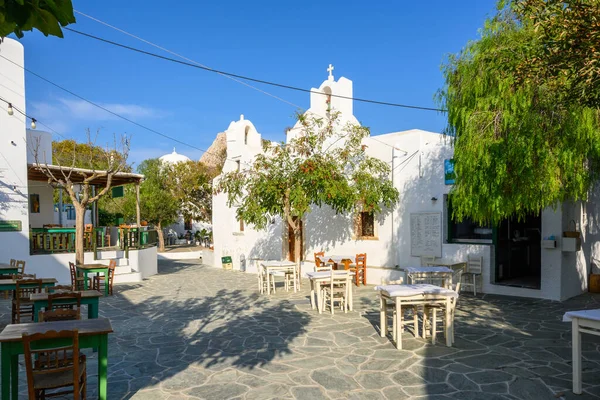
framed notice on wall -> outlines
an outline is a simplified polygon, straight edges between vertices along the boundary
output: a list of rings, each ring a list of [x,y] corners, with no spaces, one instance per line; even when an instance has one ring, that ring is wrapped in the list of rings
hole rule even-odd
[[[20,220],[0,220],[0,232],[8,232],[21,231],[22,229],[22,224]]]
[[[429,256],[442,257],[442,213],[429,212],[427,213],[410,213],[410,224],[411,256]]]

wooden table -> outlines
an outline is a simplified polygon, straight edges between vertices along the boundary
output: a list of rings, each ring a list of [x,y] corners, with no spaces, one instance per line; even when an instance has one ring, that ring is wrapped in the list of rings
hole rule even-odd
[[[600,309],[571,311],[564,314],[563,319],[564,322],[572,321],[572,371],[573,393],[578,394],[582,394],[582,365],[581,342],[581,334],[584,333],[600,336]]]
[[[52,330],[56,331],[77,329],[79,333],[79,349],[92,348],[98,348],[98,399],[107,400],[108,340],[108,334],[113,332],[110,320],[105,318],[97,319],[18,324],[8,324],[0,334],[0,346],[1,396],[1,400],[18,399],[18,380],[19,368],[18,359],[24,352],[22,338],[23,333],[31,334],[42,333]],[[47,344],[59,346],[64,344],[64,339],[56,341],[49,340]]]
[[[108,276],[109,266],[104,264],[94,263],[96,264],[90,264],[76,265],[77,272],[83,273],[84,277],[84,290],[88,290],[88,273],[104,273],[105,279],[104,295],[107,296],[109,295],[109,287]]]
[[[12,279],[0,279],[0,291],[12,291],[16,290],[16,281],[18,280]],[[42,282],[42,287],[50,287],[54,286],[58,281],[54,278],[41,278]],[[35,286],[35,284],[21,283],[20,286],[25,287]]]
[[[413,281],[420,278],[430,280],[426,283],[431,283],[432,280],[443,280],[443,287],[448,288],[452,288],[452,279],[454,271],[450,267],[436,266],[428,266],[426,267],[402,267],[401,269],[405,271],[407,278],[407,283],[412,284],[417,283]]]
[[[271,288],[270,283],[270,272],[275,271],[281,271],[286,272],[293,271],[294,280],[294,294],[297,290],[297,272],[296,263],[291,261],[265,261],[261,263],[261,266],[264,270],[266,276],[267,294],[270,295]]]
[[[348,270],[350,265],[355,260],[355,256],[343,255],[326,255],[324,256],[317,256],[321,262],[325,263],[328,262],[332,263],[335,265],[335,269],[337,269],[339,264],[343,264],[345,270]]]
[[[385,337],[387,333],[387,301],[394,301],[396,314],[396,345],[397,349],[402,349],[402,342],[401,338],[402,326],[402,305],[426,305],[443,304],[445,307],[445,319],[444,327],[447,347],[452,347],[452,335],[451,302],[452,298],[457,298],[458,294],[452,290],[428,284],[415,284],[413,285],[386,285],[376,286],[374,289],[379,291],[380,303],[380,321],[381,337]],[[435,341],[435,335],[431,336]],[[425,329],[423,329],[424,335],[425,337]]]
[[[4,263],[0,263],[0,275],[11,275],[18,274],[18,268],[16,265],[12,265]]]
[[[88,319],[94,319],[98,318],[99,304],[99,297],[103,296],[99,291],[93,290],[78,291],[81,293],[81,304],[87,305],[88,309]],[[34,318],[34,322],[38,322],[38,315],[42,308],[48,307],[48,293],[37,293],[30,295],[30,298],[33,302],[34,312],[33,316]],[[54,299],[53,303],[60,304],[69,304],[73,302],[73,299],[59,299]]]
[[[307,275],[310,280],[311,284],[311,290],[310,297],[311,305],[312,309],[315,309],[315,300],[317,304],[316,306],[319,313],[322,313],[322,309],[321,294],[320,285],[323,283],[331,283],[331,271],[319,271],[317,272],[308,272]],[[353,286],[350,279],[349,286],[348,303],[348,307],[349,311],[353,311]],[[356,273],[350,271],[350,276],[352,276]],[[316,301],[315,298],[315,293],[316,295]]]

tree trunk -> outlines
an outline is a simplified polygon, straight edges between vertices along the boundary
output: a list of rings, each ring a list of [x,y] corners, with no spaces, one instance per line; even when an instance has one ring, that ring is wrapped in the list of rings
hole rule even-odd
[[[75,241],[76,257],[75,261],[77,265],[84,264],[84,245],[85,217],[86,207],[82,205],[78,204],[74,204],[76,212],[76,221],[75,228],[76,226]]]
[[[156,226],[158,237],[158,250],[159,252],[163,252],[165,250],[164,239],[164,234],[161,225],[160,221],[159,223],[156,224]]]
[[[301,235],[302,233],[300,228],[301,224],[301,220],[299,217],[293,227],[294,233],[294,251],[295,255],[298,274],[298,284],[301,288],[301,279],[302,274],[301,267],[301,250],[302,252],[301,245],[302,239]]]

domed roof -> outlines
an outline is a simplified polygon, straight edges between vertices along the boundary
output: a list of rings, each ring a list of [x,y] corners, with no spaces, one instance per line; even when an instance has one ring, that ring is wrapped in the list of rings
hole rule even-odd
[[[160,157],[159,160],[164,163],[168,163],[175,164],[181,162],[186,162],[191,161],[189,158],[184,155],[176,153],[175,148],[174,148],[172,153],[168,154],[165,155]]]

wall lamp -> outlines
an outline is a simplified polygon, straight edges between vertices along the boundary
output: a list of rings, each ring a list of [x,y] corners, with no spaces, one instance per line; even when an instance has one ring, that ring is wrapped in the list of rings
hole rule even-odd
[[[432,196],[431,201],[435,201],[434,202],[438,200],[437,197],[433,197]]]

